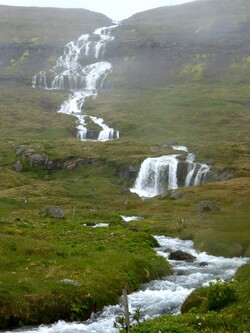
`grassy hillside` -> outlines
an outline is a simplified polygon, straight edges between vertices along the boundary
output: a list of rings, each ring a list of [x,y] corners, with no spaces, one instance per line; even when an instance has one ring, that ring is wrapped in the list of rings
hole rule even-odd
[[[1,51],[0,60],[0,68],[1,82],[4,78],[9,81],[12,77],[16,81],[24,81],[29,80],[26,84],[30,84],[30,80],[32,76],[39,71],[49,69],[54,66],[57,58],[62,54],[64,45],[72,40],[76,40],[83,34],[92,32],[97,27],[103,26],[111,24],[111,20],[101,14],[82,9],[66,9],[4,6],[0,6],[0,47]]]
[[[250,256],[249,236],[250,192],[250,101],[248,97],[250,65],[246,40],[249,27],[249,7],[247,1],[221,1],[204,1],[137,14],[116,30],[116,40],[107,52],[114,66],[107,91],[102,91],[96,99],[87,101],[86,110],[88,114],[103,117],[110,126],[119,129],[121,136],[119,140],[102,143],[77,141],[75,137],[75,118],[55,113],[59,106],[69,95],[65,92],[50,92],[31,88],[31,78],[37,71],[50,69],[66,43],[100,26],[111,24],[110,20],[102,15],[87,11],[47,9],[0,7],[0,23],[6,28],[0,30],[0,48],[3,52],[0,61],[0,132],[0,327],[20,325],[26,323],[52,322],[61,318],[71,320],[87,318],[91,311],[116,301],[123,287],[134,291],[140,283],[170,273],[169,267],[151,250],[155,243],[150,234],[164,234],[194,240],[197,248],[216,255],[233,256]],[[183,198],[171,201],[167,195],[143,201],[125,189],[133,185],[135,178],[127,175],[130,165],[138,170],[144,158],[172,153],[165,145],[171,142],[178,142],[196,154],[199,161],[212,161],[216,170],[233,172],[233,178],[227,181],[210,183],[200,187],[182,188]],[[197,204],[202,200],[217,200],[222,204],[219,212],[198,213]],[[47,205],[57,205],[64,211],[65,216],[62,220],[43,215]],[[33,167],[30,158],[33,153],[43,155],[53,166],[50,170],[45,164]],[[121,221],[120,215],[137,215],[145,218],[141,221],[126,223]],[[87,222],[110,223],[110,227],[101,229],[86,227]],[[238,275],[243,290],[247,290],[247,275],[243,269]],[[81,287],[59,283],[66,278],[76,281]],[[20,160],[25,168],[20,172],[16,172],[13,165]],[[77,210],[73,224],[72,220],[74,206]],[[229,316],[235,311],[233,307],[227,310]],[[244,307],[248,302],[243,297]]]
[[[225,75],[230,75],[228,85],[231,79],[235,80],[238,72],[238,81],[246,81],[249,76],[249,65],[248,61],[249,51],[250,15],[249,2],[245,0],[240,1],[210,0],[200,0],[178,6],[164,7],[136,14],[130,18],[123,21],[121,26],[116,31],[118,42],[117,48],[124,61],[119,69],[122,73],[122,80],[115,83],[135,88],[139,86],[149,88],[153,85],[164,85],[176,82],[204,81],[208,84],[213,84],[221,81],[225,83]]]

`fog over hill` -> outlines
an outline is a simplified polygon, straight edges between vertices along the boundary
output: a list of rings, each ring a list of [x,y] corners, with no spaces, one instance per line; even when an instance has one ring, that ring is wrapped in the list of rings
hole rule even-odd
[[[223,75],[232,69],[231,65],[236,63],[244,67],[250,48],[249,38],[250,34],[250,3],[246,0],[237,1],[219,0],[202,0],[172,7],[163,7],[136,14],[124,21],[114,32],[116,40],[108,49],[105,56],[112,59],[114,63],[113,85],[143,86],[181,80],[198,80],[203,79],[211,81],[222,79]],[[63,46],[72,40],[76,40],[81,34],[91,32],[97,27],[110,25],[112,21],[103,15],[82,9],[65,9],[31,8],[0,6],[0,47],[1,51],[0,66],[1,76],[14,77],[20,76],[25,77],[37,71],[49,69],[63,50]]]
[[[49,8],[27,7],[0,6],[0,73],[3,81],[3,77],[14,77],[17,79],[30,77],[35,71],[44,70],[53,66],[57,58],[63,51],[64,45],[73,40],[77,40],[80,35],[91,32],[100,26],[111,25],[111,20],[104,15],[87,10],[81,9],[61,9]]]
[[[0,285],[0,330],[16,326],[46,324],[64,320],[78,322],[91,317],[106,305],[115,304],[125,288],[130,292],[139,288],[141,284],[170,274],[169,264],[152,249],[158,244],[153,235],[165,235],[193,241],[198,251],[229,258],[250,256],[249,234],[250,196],[250,96],[250,0],[200,0],[174,7],[163,7],[139,13],[113,27],[113,22],[105,15],[82,9],[62,9],[0,6]],[[170,331],[186,332],[205,331],[250,331],[246,325],[249,314],[249,264],[238,275],[240,297],[223,310],[206,312],[208,303],[203,302],[203,292],[186,305],[192,309],[188,316],[170,317]],[[208,258],[195,267],[204,272],[209,265]],[[186,283],[185,269],[181,269],[180,278]],[[169,331],[160,326],[150,332]],[[204,318],[201,328],[197,316]],[[39,331],[47,331],[45,325]]]
[[[246,0],[238,1],[216,0],[204,0],[173,7],[163,7],[136,14],[124,21],[122,25],[116,30],[118,49],[121,55],[129,57],[129,61],[125,64],[125,70],[128,81],[133,81],[135,85],[148,82],[149,86],[154,81],[164,83],[178,80],[203,79],[215,81],[223,79],[223,75],[232,70],[231,65],[237,63],[244,67],[250,48],[249,38],[250,34],[250,3]],[[136,74],[136,78],[132,77]]]

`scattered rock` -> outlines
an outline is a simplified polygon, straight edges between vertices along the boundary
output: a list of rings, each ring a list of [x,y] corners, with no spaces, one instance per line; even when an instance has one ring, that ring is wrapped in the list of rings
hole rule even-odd
[[[196,260],[196,257],[188,253],[184,252],[180,250],[176,250],[178,251],[171,252],[169,256],[169,259],[172,260],[185,261],[183,260],[188,261],[192,261]]]
[[[133,227],[128,230],[130,230],[134,232],[138,232],[138,229],[137,229]]]
[[[33,167],[41,166],[45,165],[48,160],[48,159],[47,155],[43,154],[33,154],[29,156],[30,164]]]
[[[130,193],[130,189],[128,188],[122,188],[119,193],[123,195],[123,194],[127,194]]]
[[[162,251],[165,253],[170,253],[171,251],[171,249],[170,248],[166,248]]]
[[[129,180],[134,179],[136,178],[138,171],[138,167],[134,165],[130,165],[130,166],[125,168],[125,169],[121,167],[117,167],[116,170],[116,176],[120,178],[125,178]]]
[[[61,283],[73,285],[77,287],[80,287],[81,286],[77,281],[69,279],[65,278],[67,279],[60,280]]]
[[[50,160],[47,162],[47,163],[46,167],[48,171],[51,170],[55,169],[54,168],[54,162]]]
[[[214,169],[210,169],[210,170],[206,175],[205,183],[217,181],[225,181],[233,178],[233,172],[229,171],[227,171],[219,172],[218,170]]]
[[[169,192],[169,198],[173,200],[175,200],[180,199],[183,195],[183,193],[177,190],[173,190]]]
[[[206,201],[202,201],[198,204],[197,208],[198,212],[203,213],[203,212],[214,211],[219,211],[220,209],[220,203],[216,201],[204,200]]]
[[[238,203],[237,201],[234,205],[235,208],[242,208],[243,206],[243,204],[240,200]]]
[[[49,206],[44,209],[44,213],[45,217],[46,215],[56,218],[64,218],[64,214],[62,210],[59,207],[55,206]]]
[[[22,145],[16,147],[16,155],[18,156],[22,155],[25,148],[26,147],[28,146],[26,144],[22,144]]]
[[[19,161],[17,161],[14,166],[14,167],[17,172],[21,172],[23,170],[23,166],[21,162]]]
[[[201,267],[209,266],[208,265],[208,263],[206,262],[202,262],[198,265]]]
[[[92,226],[90,227],[96,226],[96,223],[92,222],[88,222],[87,221],[86,226]]]
[[[130,180],[131,179],[135,178],[138,172],[138,170],[136,166],[132,165],[125,171],[124,176],[124,177]]]

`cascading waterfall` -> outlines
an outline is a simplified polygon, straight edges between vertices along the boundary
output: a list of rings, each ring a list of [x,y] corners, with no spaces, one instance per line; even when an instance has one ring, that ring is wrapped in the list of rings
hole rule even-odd
[[[172,155],[168,156],[163,156],[156,158],[148,158],[144,160],[141,166],[134,188],[131,189],[131,192],[136,193],[142,197],[153,197],[159,194],[163,194],[167,189],[175,189],[178,187],[177,182],[177,177],[178,155]]]
[[[248,262],[249,258],[231,258],[215,257],[204,253],[199,253],[194,249],[192,241],[162,236],[155,236],[160,246],[156,250],[158,254],[168,259],[171,265],[173,269],[173,275],[165,277],[161,280],[155,280],[141,286],[141,290],[133,293],[128,296],[129,306],[129,310],[133,315],[139,307],[144,319],[153,318],[162,314],[179,314],[181,306],[186,297],[196,288],[200,286],[204,286],[219,277],[223,280],[227,280],[232,278],[237,268]],[[123,316],[123,308],[121,304],[105,307],[100,313],[92,314],[91,319],[85,322],[79,323],[68,323],[61,321],[50,326],[42,325],[36,328],[20,329],[15,332],[24,333],[77,333],[75,332],[84,333],[118,333],[119,330],[113,327],[114,322],[118,316]],[[181,261],[169,260],[168,258],[170,253],[179,250],[188,252],[197,258],[194,262],[187,261]],[[8,333],[13,333],[16,331],[12,331]]]
[[[56,64],[47,76],[43,70],[32,78],[32,87],[48,90],[71,91],[71,96],[61,106],[58,112],[72,115],[77,118],[77,138],[82,141],[87,140],[93,140],[88,135],[87,123],[91,121],[100,126],[100,132],[94,140],[105,141],[119,138],[119,132],[105,124],[102,118],[84,116],[84,103],[87,97],[96,97],[98,90],[102,88],[106,77],[112,70],[112,64],[106,61],[101,61],[106,49],[107,43],[111,42],[114,38],[111,34],[112,30],[116,25],[109,27],[105,27],[97,29],[91,34],[82,35],[77,41],[72,41],[65,46],[64,54],[58,58]]]
[[[178,154],[161,156],[156,158],[148,158],[143,161],[137,178],[134,187],[130,189],[131,192],[137,194],[143,198],[149,198],[163,194],[168,190],[172,190],[176,189],[180,186],[194,186],[201,185],[205,182],[205,178],[210,169],[208,165],[197,162],[195,162],[195,155],[191,153],[188,153],[186,159],[183,161]],[[188,151],[187,147],[183,146],[170,146],[175,150]]]

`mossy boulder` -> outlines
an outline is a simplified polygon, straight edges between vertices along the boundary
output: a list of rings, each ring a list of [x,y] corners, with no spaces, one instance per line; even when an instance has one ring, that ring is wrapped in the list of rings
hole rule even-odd
[[[180,250],[176,250],[178,251],[171,252],[169,256],[170,261],[171,260],[186,261],[195,261],[196,259],[196,257],[188,253],[184,252]]]
[[[206,200],[199,202],[198,206],[197,207],[198,212],[201,213],[208,212],[213,211],[211,212],[219,211],[220,209],[220,203],[216,201]]]
[[[60,219],[64,218],[64,213],[59,207],[51,205],[52,206],[47,206],[44,210],[44,215],[47,216],[53,217],[56,218],[60,218]]]

